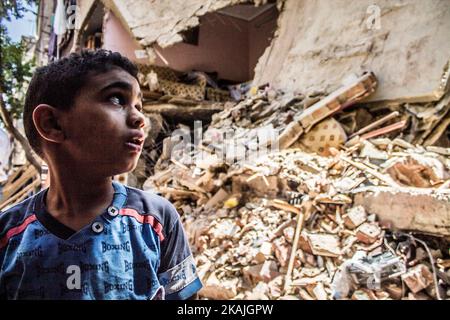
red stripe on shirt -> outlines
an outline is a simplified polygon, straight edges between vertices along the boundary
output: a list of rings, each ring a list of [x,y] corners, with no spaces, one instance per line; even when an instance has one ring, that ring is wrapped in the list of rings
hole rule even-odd
[[[0,243],[0,249],[1,249],[6,246],[8,242],[12,237],[21,233],[26,229],[28,225],[37,220],[37,219],[34,213],[27,218],[18,226],[14,227],[7,231],[6,235],[1,238]]]
[[[124,208],[119,211],[120,215],[129,216],[130,216],[134,218],[139,222],[143,224],[150,224],[155,232],[156,232],[160,240],[161,241],[165,240],[162,231],[162,226],[153,216],[149,215],[140,215],[136,210],[128,208]]]

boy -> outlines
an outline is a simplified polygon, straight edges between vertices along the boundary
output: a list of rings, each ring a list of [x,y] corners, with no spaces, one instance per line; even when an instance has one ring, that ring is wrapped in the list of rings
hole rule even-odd
[[[47,162],[50,173],[50,186],[0,215],[0,296],[10,299],[188,299],[202,287],[177,211],[168,201],[161,197],[113,182],[110,177],[135,169],[144,141],[141,94],[137,78],[137,69],[129,60],[117,53],[101,50],[96,51],[83,51],[38,69],[32,79],[27,93],[23,115],[26,135],[32,147]]]

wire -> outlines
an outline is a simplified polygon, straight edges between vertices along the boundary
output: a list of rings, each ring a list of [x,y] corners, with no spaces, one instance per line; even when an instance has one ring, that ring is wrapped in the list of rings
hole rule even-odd
[[[411,238],[423,245],[427,252],[431,263],[433,273],[433,277],[436,293],[437,299],[439,300],[443,300],[440,295],[440,293],[438,285],[437,274],[435,266],[435,262],[429,249],[428,245],[423,241],[417,238],[410,234],[404,234]]]
[[[392,254],[396,255],[396,253],[394,249],[389,245],[387,240],[388,239],[384,238],[384,244],[389,250]]]

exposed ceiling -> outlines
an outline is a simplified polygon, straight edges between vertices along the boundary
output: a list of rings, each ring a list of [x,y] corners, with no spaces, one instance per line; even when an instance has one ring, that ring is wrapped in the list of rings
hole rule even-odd
[[[243,4],[227,7],[216,12],[218,13],[229,16],[239,19],[247,21],[251,21],[259,16],[275,7],[277,5],[274,3],[271,3],[257,7],[253,4]]]

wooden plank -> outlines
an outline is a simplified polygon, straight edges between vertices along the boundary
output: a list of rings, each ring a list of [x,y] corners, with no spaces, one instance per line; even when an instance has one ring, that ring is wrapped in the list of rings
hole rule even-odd
[[[405,127],[407,123],[406,120],[403,120],[388,126],[381,128],[365,134],[361,136],[361,139],[366,140],[382,135],[401,129]]]
[[[4,187],[5,187],[10,184],[23,172],[29,167],[25,165],[19,168],[9,176],[6,182],[4,183]]]
[[[353,138],[355,136],[360,135],[369,131],[381,125],[398,116],[399,116],[400,113],[398,111],[394,111],[386,116],[362,128],[356,132],[349,136],[349,139]]]
[[[274,199],[276,200],[270,201],[269,205],[278,209],[290,212],[297,214],[297,215],[301,213],[301,210],[298,208],[284,201],[279,199]]]
[[[24,183],[35,175],[39,174],[38,173],[34,167],[30,165],[22,175],[15,181],[10,185],[4,188],[3,191],[3,197],[8,198],[15,193],[18,189],[22,187]]]
[[[340,159],[354,166],[355,167],[368,173],[382,181],[386,183],[388,186],[393,187],[398,187],[398,184],[391,178],[382,174],[377,171],[370,168],[364,164],[351,160],[347,157],[341,156]]]
[[[165,117],[175,121],[182,119],[187,120],[210,120],[213,114],[224,110],[223,105],[219,103],[209,104],[199,104],[195,106],[180,106],[175,104],[165,103],[159,103],[157,104],[147,104],[143,106],[144,111],[150,113],[158,113]]]
[[[292,274],[295,260],[296,254],[301,232],[303,228],[304,219],[305,215],[309,215],[312,209],[312,202],[303,203],[303,207],[306,213],[301,212],[297,216],[297,221],[293,245],[292,243],[292,248],[288,266],[287,272],[285,276],[284,283],[284,292],[286,293],[289,289],[291,285],[292,278]]]
[[[36,187],[40,184],[40,179],[35,179],[32,183],[28,185],[13,196],[7,199],[3,202],[0,205],[0,210],[2,210],[9,205],[13,205],[16,203],[18,203],[23,200],[27,197],[29,191]]]

